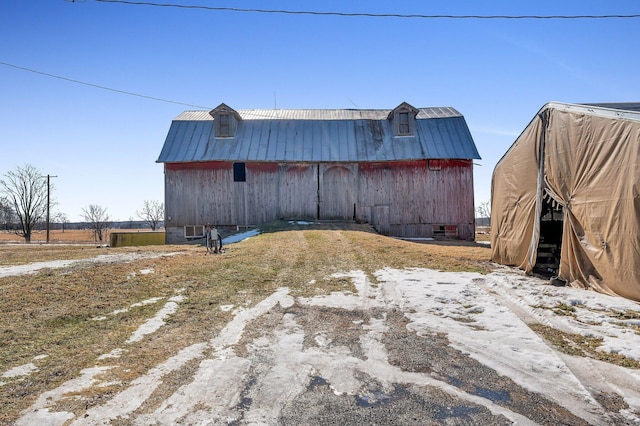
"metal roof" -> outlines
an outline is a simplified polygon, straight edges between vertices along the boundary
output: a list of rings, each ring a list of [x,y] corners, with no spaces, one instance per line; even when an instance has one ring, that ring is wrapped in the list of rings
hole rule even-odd
[[[556,109],[566,111],[612,118],[619,119],[624,119],[637,121],[640,120],[640,103],[626,102],[628,103],[592,103],[576,104],[557,102],[550,102],[545,104],[538,113],[539,114],[546,109]]]
[[[640,102],[626,102],[624,103],[587,103],[582,105],[599,107],[604,108],[622,110],[632,112],[640,112]]]
[[[290,110],[276,109],[272,110],[254,109],[236,111],[242,119],[238,124],[234,138],[216,138],[214,134],[213,118],[208,111],[185,111],[173,120],[163,147],[157,162],[249,161],[312,162],[370,162],[427,159],[480,159],[479,155],[463,116],[453,108],[419,108],[414,124],[415,136],[394,137],[393,125],[387,118],[391,110]]]

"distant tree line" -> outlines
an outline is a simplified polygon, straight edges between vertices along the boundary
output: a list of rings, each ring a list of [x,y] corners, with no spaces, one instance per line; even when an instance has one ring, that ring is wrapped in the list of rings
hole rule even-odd
[[[24,238],[25,242],[29,244],[33,232],[40,231],[46,229],[47,210],[56,204],[51,195],[54,186],[47,184],[47,176],[43,174],[34,166],[27,164],[6,173],[0,178],[0,231],[11,232]],[[148,227],[155,231],[163,226],[164,212],[164,206],[161,202],[145,199],[142,210],[135,212],[141,220],[136,221],[131,218],[127,221],[121,221],[115,222],[111,220],[106,208],[97,204],[91,204],[82,209],[83,222],[71,223],[65,213],[59,212],[49,216],[49,229],[59,230],[72,229],[89,229],[93,231],[96,241],[103,241],[106,237],[109,229],[137,229]]]

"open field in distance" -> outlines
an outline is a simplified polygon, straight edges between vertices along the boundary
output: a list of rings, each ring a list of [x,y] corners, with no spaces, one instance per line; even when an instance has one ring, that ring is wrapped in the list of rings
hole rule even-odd
[[[67,230],[50,230],[49,237],[51,243],[99,243],[94,237],[94,233],[90,230],[69,229]],[[7,243],[24,243],[24,238],[10,231],[0,231],[0,244]],[[31,244],[42,244],[46,243],[46,231],[42,230],[39,230],[32,233]],[[147,228],[146,229],[118,230],[117,231],[135,232],[140,231],[148,232],[151,229]],[[109,240],[109,232],[102,243],[108,244]]]

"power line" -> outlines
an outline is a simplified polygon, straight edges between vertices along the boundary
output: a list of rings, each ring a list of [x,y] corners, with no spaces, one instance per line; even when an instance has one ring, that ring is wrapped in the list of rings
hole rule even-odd
[[[640,18],[640,14],[631,14],[625,15],[621,14],[599,15],[438,15],[416,14],[374,13],[361,13],[309,11],[299,11],[276,9],[258,9],[248,8],[218,7],[198,5],[176,4],[148,2],[144,1],[118,0],[94,0],[98,2],[160,7],[190,9],[198,9],[202,10],[253,13],[283,14],[296,15],[335,16],[346,17],[400,18],[411,19],[627,19]]]
[[[36,70],[8,63],[0,61],[0,65],[3,65],[9,67],[42,75],[53,78],[59,79],[70,82],[119,93],[143,98],[152,100],[181,105],[207,110],[210,110],[214,107],[208,106],[204,106],[186,103],[164,99],[135,93],[112,88],[108,87],[85,82]],[[243,114],[257,119],[261,118],[270,119],[275,118],[271,115],[266,115],[254,112],[244,111]],[[352,103],[354,102],[349,99]]]
[[[175,104],[206,109],[210,109],[210,107],[202,106],[165,99],[122,90],[86,82],[52,74],[45,72],[32,69],[0,61],[0,65],[2,65],[29,72],[78,84],[123,94],[162,102]]]

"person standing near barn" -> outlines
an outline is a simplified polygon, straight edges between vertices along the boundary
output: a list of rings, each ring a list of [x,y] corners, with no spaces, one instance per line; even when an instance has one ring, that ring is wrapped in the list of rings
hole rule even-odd
[[[207,251],[210,252],[213,250],[213,253],[217,253],[222,250],[222,239],[215,226],[211,227],[209,223],[206,226],[206,239]]]

